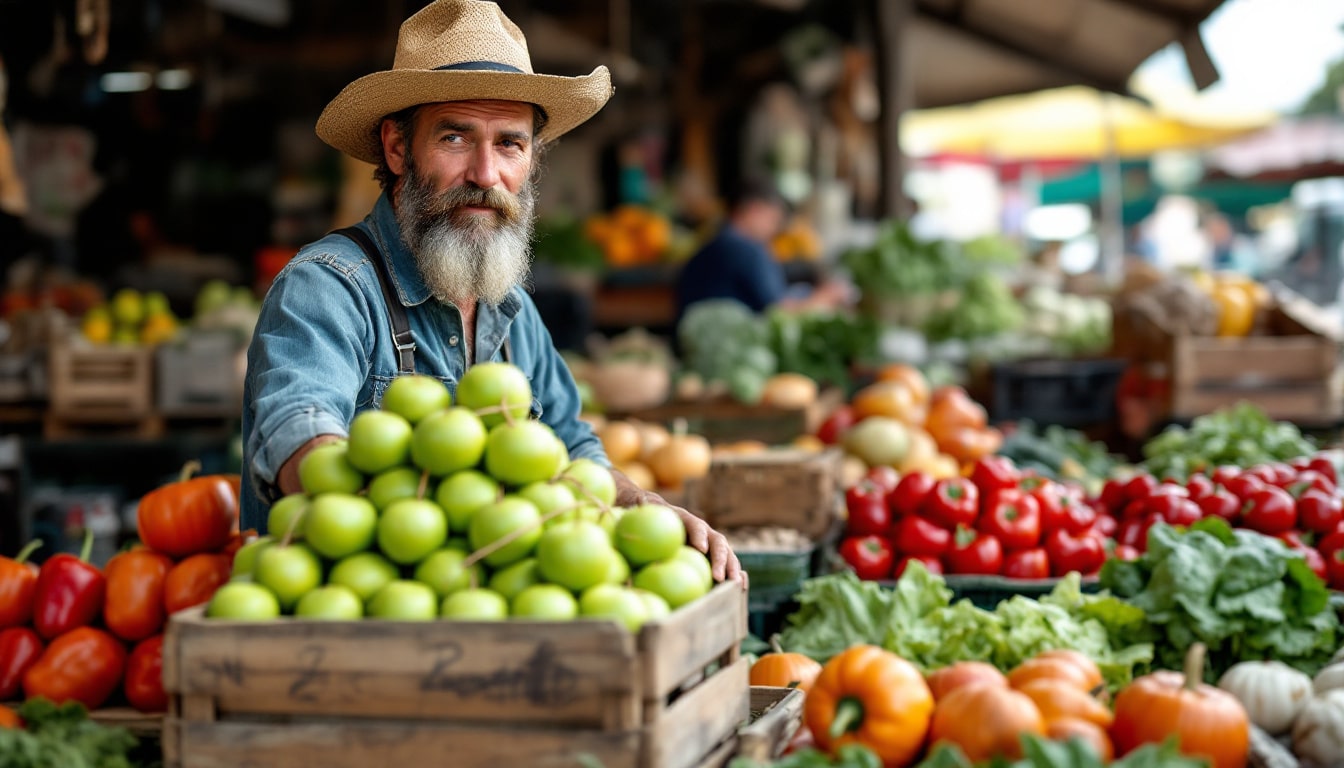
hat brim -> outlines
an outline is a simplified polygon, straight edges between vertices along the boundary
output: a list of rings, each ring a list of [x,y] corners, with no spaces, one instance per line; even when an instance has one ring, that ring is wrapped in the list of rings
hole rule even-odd
[[[349,84],[326,106],[316,124],[316,134],[328,144],[357,159],[377,165],[383,156],[379,127],[383,117],[412,106],[428,103],[484,99],[516,101],[535,104],[546,112],[547,122],[535,140],[539,143],[550,142],[589,119],[603,107],[613,92],[607,67],[600,66],[588,75],[575,77],[476,70],[390,70],[367,75]]]

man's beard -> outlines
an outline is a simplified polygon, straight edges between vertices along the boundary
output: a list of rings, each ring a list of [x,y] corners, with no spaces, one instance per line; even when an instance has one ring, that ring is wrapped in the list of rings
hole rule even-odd
[[[483,189],[462,185],[437,194],[429,179],[419,176],[410,157],[401,184],[396,214],[404,242],[414,256],[423,279],[436,298],[458,304],[479,300],[498,306],[514,287],[522,284],[528,275],[531,259],[530,250],[535,202],[534,181],[530,176],[516,197],[499,188]],[[494,214],[469,213],[459,209],[469,206],[494,208]]]

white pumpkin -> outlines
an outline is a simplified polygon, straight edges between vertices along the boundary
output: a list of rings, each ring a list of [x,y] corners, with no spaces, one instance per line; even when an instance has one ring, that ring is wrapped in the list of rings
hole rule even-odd
[[[1277,735],[1290,729],[1302,708],[1312,696],[1312,679],[1302,672],[1279,661],[1247,661],[1236,664],[1227,670],[1218,682],[1218,687],[1233,695],[1244,707],[1252,723],[1269,733]]]
[[[1318,672],[1313,683],[1315,695],[1322,695],[1332,690],[1344,688],[1344,663],[1337,662],[1328,665]]]
[[[1344,764],[1344,690],[1336,689],[1310,699],[1295,722],[1292,730],[1293,751],[1305,764],[1323,768],[1341,768]]]

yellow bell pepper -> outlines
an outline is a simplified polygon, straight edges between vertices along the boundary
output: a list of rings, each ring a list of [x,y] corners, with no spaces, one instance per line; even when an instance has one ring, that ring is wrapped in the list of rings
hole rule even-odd
[[[1256,303],[1245,286],[1225,283],[1217,286],[1213,292],[1213,298],[1218,308],[1218,336],[1227,337],[1243,337],[1249,334],[1253,326],[1256,312]]]

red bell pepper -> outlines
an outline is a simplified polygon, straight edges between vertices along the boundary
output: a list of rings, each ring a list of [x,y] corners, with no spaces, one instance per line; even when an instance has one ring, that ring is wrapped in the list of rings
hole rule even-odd
[[[131,652],[126,663],[123,688],[129,703],[137,710],[143,712],[166,712],[168,703],[168,699],[163,687],[162,676],[162,648],[164,636],[160,634],[144,640],[137,644]]]
[[[900,552],[907,555],[926,555],[936,557],[943,555],[951,544],[952,532],[918,516],[908,516],[900,519],[897,524],[895,545]]]
[[[1000,541],[993,535],[979,532],[963,526],[958,528],[953,535],[953,543],[944,557],[951,572],[957,574],[973,574],[996,575],[1003,569],[1003,550]]]
[[[1338,590],[1344,590],[1344,530],[1339,530],[1322,538],[1316,545],[1325,562],[1327,574],[1327,581],[1331,589]]]
[[[1307,489],[1317,489],[1328,495],[1334,493],[1336,489],[1336,483],[1315,470],[1308,469],[1297,474],[1285,487],[1293,497],[1300,497]]]
[[[920,562],[930,574],[941,575],[945,572],[940,558],[926,555],[907,555],[900,558],[897,563],[894,572],[894,576],[899,579],[911,562],[916,561]]]
[[[1336,529],[1344,518],[1344,507],[1335,495],[1324,493],[1314,488],[1308,488],[1297,500],[1297,511],[1299,524],[1306,530],[1321,533],[1329,533]]]
[[[846,533],[851,536],[884,535],[889,533],[892,522],[892,517],[886,503],[886,492],[875,482],[865,479],[846,490],[845,496],[847,516]]]
[[[882,536],[872,535],[849,537],[840,543],[839,553],[860,579],[875,580],[890,578],[892,572],[895,556],[890,544]]]
[[[93,542],[92,531],[86,531],[80,557],[65,553],[56,554],[45,562],[39,572],[34,597],[33,625],[42,637],[49,640],[77,628],[89,625],[103,610],[106,587],[106,577],[97,567],[87,562]]]
[[[58,704],[73,700],[78,701],[90,709],[97,709],[115,690],[122,677],[126,660],[126,652],[123,644],[107,632],[89,627],[77,627],[52,641],[40,658],[25,674],[23,686],[27,697],[43,696]]]
[[[973,466],[970,476],[970,480],[979,490],[985,496],[1000,490],[1017,487],[1020,476],[1018,470],[1011,460],[1004,456],[990,455],[977,460]]]
[[[42,641],[32,629],[25,627],[12,627],[0,631],[0,702],[14,699],[20,692],[24,674],[38,660],[44,649]]]
[[[1128,500],[1126,496],[1126,482],[1111,478],[1104,483],[1098,501],[1104,510],[1114,516],[1119,516]]]
[[[162,631],[166,617],[165,608],[165,581],[174,564],[167,556],[148,549],[138,549],[121,553],[113,557],[104,569],[107,582],[107,592],[104,609],[104,622],[107,628],[121,639],[132,642],[140,641]]]
[[[1201,499],[1213,492],[1215,485],[1212,479],[1205,475],[1201,474],[1192,474],[1187,480],[1185,487],[1190,498],[1198,502]]]
[[[1296,502],[1286,490],[1273,486],[1266,486],[1243,501],[1241,512],[1241,521],[1244,526],[1262,533],[1272,534],[1290,530],[1297,526]]]
[[[0,557],[0,629],[27,624],[32,619],[34,597],[39,571],[36,565],[27,562],[27,558],[43,544],[39,539],[27,544],[14,559]]]
[[[926,499],[921,509],[922,514],[930,520],[950,530],[954,530],[959,526],[973,527],[979,514],[979,492],[976,485],[965,478],[954,477],[940,480],[936,483],[932,492]]]
[[[1039,546],[1007,553],[1004,560],[1002,573],[1005,577],[1023,579],[1044,579],[1050,576],[1050,566],[1047,551]]]
[[[1200,508],[1202,517],[1219,517],[1230,522],[1235,521],[1239,515],[1241,503],[1237,497],[1225,488],[1217,487],[1211,492],[1197,501]]]
[[[998,538],[1003,547],[1009,550],[1030,548],[1036,546],[1040,539],[1043,526],[1041,511],[1036,497],[1016,489],[1005,489],[990,495],[979,524],[981,530]]]
[[[933,476],[923,472],[916,471],[908,473],[902,477],[893,491],[887,495],[888,506],[894,518],[917,514],[925,500],[933,490],[937,482]]]
[[[1051,565],[1052,575],[1060,577],[1075,570],[1084,576],[1095,573],[1105,561],[1106,553],[1104,540],[1098,533],[1090,532],[1077,536],[1061,528],[1046,535],[1045,546]]]
[[[1243,501],[1247,500],[1255,493],[1269,486],[1260,476],[1248,474],[1242,474],[1228,480],[1224,485],[1226,489]]]
[[[1339,480],[1337,467],[1327,454],[1322,453],[1318,453],[1308,458],[1308,467],[1324,476],[1328,479],[1338,484]]]
[[[1110,514],[1103,511],[1098,511],[1094,509],[1094,514],[1091,529],[1096,531],[1104,537],[1109,538],[1114,537],[1117,533],[1120,523],[1118,519]],[[1069,526],[1065,528],[1073,533],[1078,534],[1083,531],[1076,530],[1074,526]]]

